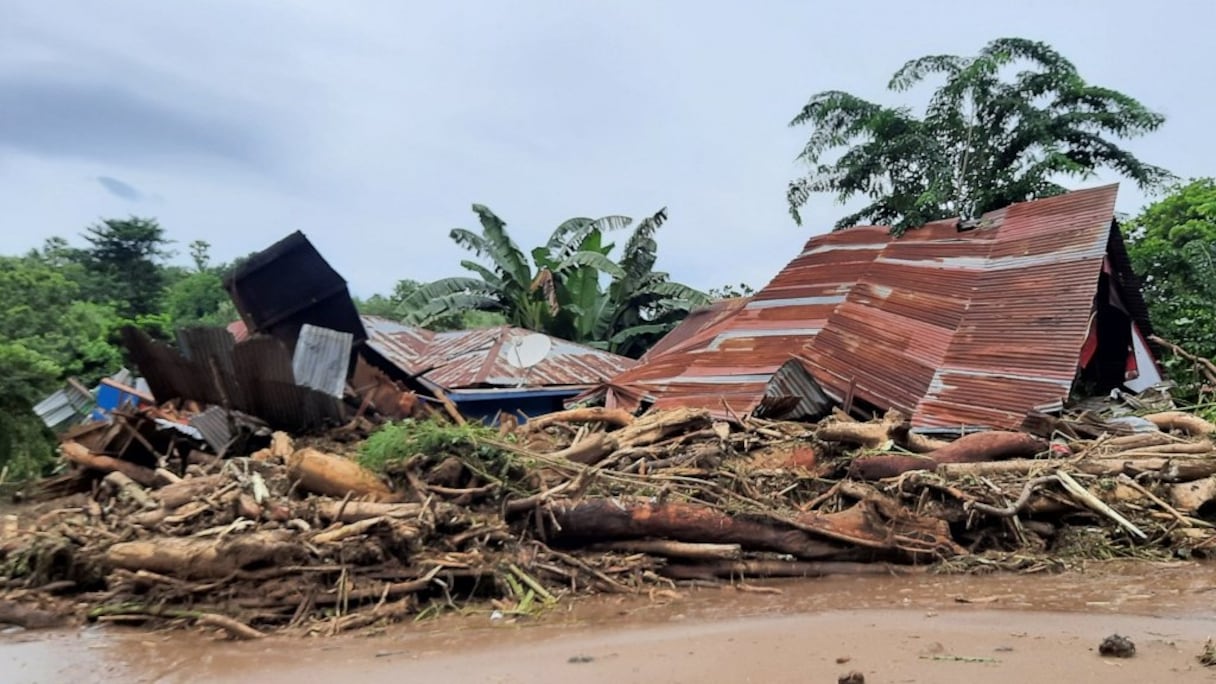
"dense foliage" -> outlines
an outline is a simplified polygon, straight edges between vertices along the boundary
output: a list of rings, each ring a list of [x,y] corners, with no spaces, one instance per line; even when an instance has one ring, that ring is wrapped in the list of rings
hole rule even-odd
[[[88,228],[83,235],[84,247],[73,247],[64,238],[51,238],[44,246],[25,255],[0,257],[0,422],[0,467],[9,479],[35,475],[51,458],[53,441],[31,408],[70,376],[88,387],[125,365],[117,334],[123,325],[134,324],[162,339],[178,326],[229,322],[235,314],[220,282],[221,269],[210,266],[205,242],[191,245],[196,267],[194,272],[167,264],[170,243],[157,221],[134,217],[124,220],[107,220]]]
[[[859,196],[870,200],[865,207],[838,220],[837,229],[859,224],[892,225],[897,232],[933,220],[958,216],[970,219],[1007,204],[1062,193],[1061,178],[1090,176],[1097,168],[1110,168],[1147,189],[1169,178],[1166,170],[1144,163],[1114,142],[1156,130],[1165,119],[1124,93],[1085,82],[1073,64],[1045,43],[1016,38],[1001,38],[988,43],[976,56],[933,55],[911,60],[895,73],[887,88],[904,93],[935,75],[943,78],[921,116],[906,107],[886,107],[841,90],[815,93],[789,125],[809,125],[813,130],[798,158],[810,165],[809,174],[791,182],[786,195],[792,216],[801,224],[800,210],[813,193],[829,192],[843,202]]]
[[[606,242],[608,233],[628,229],[633,220],[622,216],[569,219],[558,226],[545,244],[530,250],[530,259],[511,238],[503,221],[484,205],[473,205],[481,226],[480,232],[457,228],[450,232],[451,239],[484,261],[464,260],[460,264],[476,277],[450,277],[422,286],[403,301],[402,308],[410,322],[426,326],[451,315],[473,310],[501,313],[507,323],[630,356],[639,356],[693,309],[710,301],[704,293],[670,279],[669,274],[653,270],[658,256],[655,234],[667,219],[665,209],[639,222],[629,235],[617,259],[611,258],[616,244]]]
[[[1205,178],[1174,186],[1166,196],[1146,208],[1123,226],[1135,272],[1143,279],[1143,289],[1154,326],[1160,336],[1204,358],[1216,358],[1216,179]],[[1199,400],[1201,386],[1191,364],[1182,359],[1172,358],[1167,361],[1168,369],[1186,397]],[[1210,388],[1207,393],[1216,393],[1216,388]]]

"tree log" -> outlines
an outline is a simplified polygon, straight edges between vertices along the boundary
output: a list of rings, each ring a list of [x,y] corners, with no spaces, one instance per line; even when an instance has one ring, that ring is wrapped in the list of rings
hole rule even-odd
[[[554,502],[550,509],[560,529],[548,530],[549,537],[574,543],[588,543],[635,538],[664,538],[693,543],[739,544],[743,549],[781,552],[808,559],[828,559],[840,556],[850,550],[811,537],[807,532],[790,527],[732,517],[707,506],[673,502],[628,501],[603,499],[589,499],[580,502],[562,501]]]
[[[1204,436],[1216,433],[1216,425],[1198,416],[1179,411],[1170,411],[1143,416],[1162,430],[1179,430],[1195,436]]]
[[[593,433],[567,448],[550,455],[586,465],[594,465],[618,449],[618,442],[610,433]]]
[[[898,566],[886,563],[867,563],[820,561],[743,560],[693,564],[671,564],[658,569],[659,574],[672,579],[685,580],[696,579],[711,580],[738,577],[821,577],[835,575],[905,575],[924,571],[924,567]]]
[[[1209,477],[1204,479],[1171,485],[1169,492],[1170,501],[1177,510],[1183,513],[1193,514],[1199,511],[1203,506],[1216,500],[1216,477]]]
[[[156,475],[152,469],[113,457],[92,453],[85,446],[73,441],[67,441],[60,446],[60,451],[66,460],[83,467],[105,473],[120,472],[141,485],[152,486],[156,481]]]
[[[323,520],[347,523],[352,523],[379,517],[402,520],[415,519],[422,515],[427,509],[423,504],[413,503],[395,503],[348,501],[344,502],[327,502],[318,507],[317,513]]]
[[[933,469],[943,464],[988,462],[1011,458],[1032,456],[1047,449],[1046,441],[1025,433],[993,431],[966,435],[926,455],[918,456],[899,454],[888,454],[858,458],[850,466],[850,474],[856,478],[871,480],[897,476],[915,470]]]
[[[103,483],[107,486],[119,497],[129,499],[145,509],[154,509],[159,508],[159,504],[154,500],[142,486],[120,471],[108,473],[103,479]]]
[[[530,420],[525,426],[526,431],[535,432],[555,423],[582,423],[601,422],[616,428],[622,428],[632,424],[636,421],[633,415],[622,409],[611,409],[598,407],[571,409],[552,413]]]
[[[143,570],[178,578],[221,578],[248,567],[281,564],[287,565],[301,560],[308,554],[303,546],[292,541],[292,533],[284,529],[229,536],[221,540],[206,538],[159,537],[147,540],[116,543],[106,551],[106,561],[112,567],[136,571]]]
[[[44,629],[62,626],[66,621],[66,615],[39,607],[10,600],[0,600],[0,624],[16,625],[26,629]]]
[[[659,411],[645,415],[636,420],[632,424],[613,433],[613,438],[618,442],[618,448],[642,447],[657,443],[673,436],[711,427],[712,421],[708,410],[682,408],[666,411]]]
[[[171,484],[154,491],[151,496],[159,501],[164,508],[171,511],[185,504],[212,493],[225,485],[229,481],[224,475],[210,475],[206,476],[189,477],[177,483]]]
[[[969,463],[1004,460],[1012,458],[1032,457],[1048,449],[1049,444],[1045,441],[1032,435],[1019,432],[991,431],[966,435],[933,452],[931,456],[938,463]]]
[[[314,493],[338,497],[350,496],[367,498],[372,501],[391,501],[398,498],[378,476],[349,459],[308,448],[294,452],[288,459],[288,475],[299,483],[303,490]]]
[[[182,478],[170,471],[164,468],[157,468],[154,472],[156,479],[154,486],[159,488],[168,485],[177,483],[182,481]]]
[[[738,560],[741,556],[741,546],[736,544],[692,543],[664,540],[635,540],[612,542],[595,545],[591,550],[618,551],[629,553],[642,553],[666,557],[699,560]]]
[[[1125,451],[1147,447],[1174,443],[1174,438],[1167,434],[1160,432],[1150,432],[1116,437],[1101,443],[1101,447],[1109,447],[1121,451]]]
[[[868,448],[877,448],[890,441],[915,453],[928,453],[945,446],[948,442],[940,441],[911,432],[911,426],[906,416],[899,411],[894,409],[887,412],[881,422],[857,423],[845,416],[839,416],[818,428],[816,435],[820,440],[828,442],[840,442]]]
[[[1069,465],[1072,461],[1065,459],[1013,459],[1005,461],[972,463],[950,463],[937,466],[936,473],[948,477],[961,477],[965,476],[982,477],[988,477],[996,475],[1026,475],[1031,473],[1045,471]],[[1113,474],[1121,472],[1120,468],[1105,474]]]

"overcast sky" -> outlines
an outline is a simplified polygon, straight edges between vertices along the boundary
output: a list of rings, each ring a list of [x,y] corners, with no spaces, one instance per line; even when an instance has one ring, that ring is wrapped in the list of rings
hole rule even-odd
[[[891,73],[910,57],[939,52],[971,54],[995,36],[1018,36],[1048,41],[1075,62],[1087,80],[1126,91],[1169,117],[1163,130],[1129,145],[1145,160],[1186,176],[1215,174],[1213,122],[1216,1],[1093,1],[977,2],[642,1],[398,2],[294,0],[166,2],[162,0],[2,0],[0,9],[0,253],[26,251],[53,235],[72,236],[102,217],[154,216],[166,227],[185,264],[187,242],[206,238],[221,261],[262,248],[294,230],[303,230],[361,297],[389,289],[398,278],[430,279],[459,273],[460,251],[446,238],[450,227],[476,227],[470,204],[483,203],[496,210],[525,249],[540,242],[565,217],[619,214],[641,217],[667,205],[671,218],[660,234],[660,265],[679,279],[704,288],[742,280],[760,287],[791,257],[810,233],[825,230],[845,211],[826,197],[812,202],[801,229],[787,215],[783,189],[800,170],[794,159],[807,132],[786,125],[812,92],[842,88],[880,101],[899,102],[883,90]],[[1145,197],[1125,183],[1118,207],[1135,212]]]

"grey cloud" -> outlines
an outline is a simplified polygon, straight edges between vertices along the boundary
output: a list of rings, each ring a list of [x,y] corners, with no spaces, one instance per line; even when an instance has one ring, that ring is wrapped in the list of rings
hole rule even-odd
[[[143,193],[134,187],[122,181],[112,177],[106,176],[100,176],[95,179],[107,191],[113,195],[126,200],[137,202],[143,199]]]
[[[255,128],[160,102],[129,89],[57,79],[0,76],[0,111],[4,112],[4,125],[0,127],[0,144],[39,156],[72,157],[112,163],[199,160],[203,159],[233,162],[246,165],[261,165],[267,161],[266,142]]]

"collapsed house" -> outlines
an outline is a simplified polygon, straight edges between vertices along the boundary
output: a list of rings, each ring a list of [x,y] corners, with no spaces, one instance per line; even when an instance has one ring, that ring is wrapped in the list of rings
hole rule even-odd
[[[1137,392],[1162,382],[1148,339],[1153,330],[1115,218],[1116,184],[1008,206],[974,221],[942,220],[893,237],[888,226],[857,227],[812,237],[801,252],[769,284],[750,298],[722,302],[691,316],[633,367],[579,398],[613,407],[705,408],[726,419],[747,414],[790,419],[817,418],[839,403],[847,409],[901,410],[921,431],[1019,427],[1029,413],[1058,410],[1074,390],[1097,395],[1122,386]]]
[[[342,276],[329,264],[302,233],[296,232],[244,261],[224,283],[242,319],[226,327],[200,327],[178,330],[176,347],[152,339],[135,328],[124,329],[124,344],[158,403],[176,400],[193,404],[189,422],[218,453],[237,436],[239,423],[256,431],[259,420],[269,427],[300,433],[340,425],[371,413],[390,420],[426,414],[429,404],[456,411],[460,416],[494,422],[500,413],[512,414],[516,422],[561,408],[562,402],[633,366],[634,360],[524,330],[504,326],[479,330],[437,333],[358,313]]]

